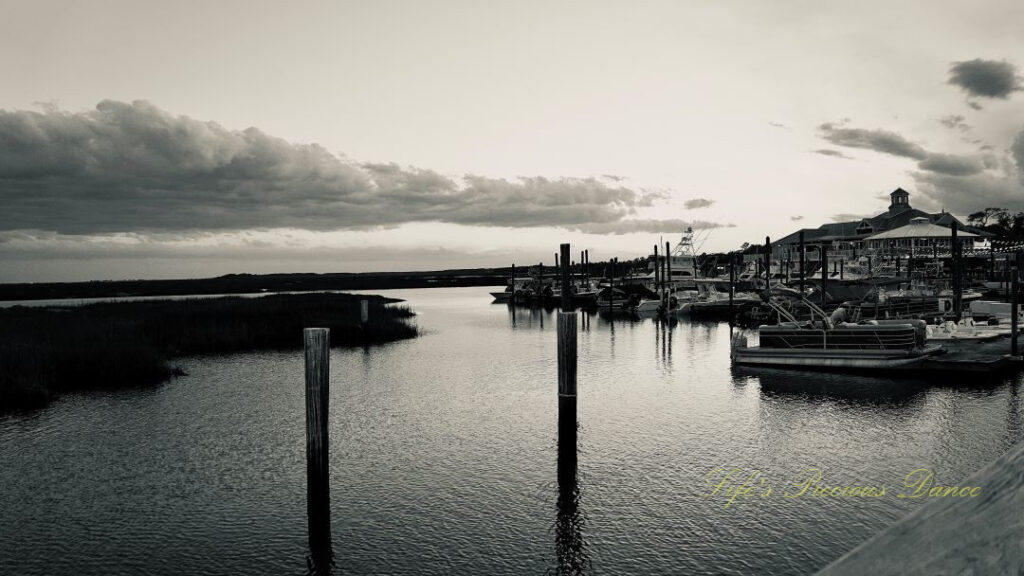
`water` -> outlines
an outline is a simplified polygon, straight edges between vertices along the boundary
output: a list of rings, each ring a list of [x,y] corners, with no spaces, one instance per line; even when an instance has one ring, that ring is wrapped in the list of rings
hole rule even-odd
[[[575,570],[589,574],[805,574],[815,571],[916,507],[921,501],[900,499],[783,498],[792,478],[808,467],[820,467],[828,484],[882,484],[894,492],[913,468],[930,467],[940,483],[957,484],[1023,437],[1019,380],[968,386],[729,368],[727,324],[681,321],[671,327],[651,321],[614,321],[586,314],[579,331],[578,480],[568,506],[556,477],[558,446],[554,313],[490,305],[486,287],[382,291],[409,301],[426,333],[416,340],[332,352],[331,433],[332,532],[338,572],[346,574],[541,574]],[[0,418],[0,574],[302,574],[306,569],[304,413],[301,353],[257,353],[180,359],[188,374],[153,389],[67,396],[42,411]],[[707,475],[718,466],[760,470],[774,489],[769,496],[738,499],[727,508],[725,497],[708,498]]]

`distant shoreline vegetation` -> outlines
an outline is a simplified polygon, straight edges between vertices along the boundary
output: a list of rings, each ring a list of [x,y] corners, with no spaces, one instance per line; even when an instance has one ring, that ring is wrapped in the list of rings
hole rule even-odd
[[[175,357],[273,349],[301,349],[303,342],[302,330],[306,327],[329,327],[332,347],[369,345],[416,337],[420,330],[407,321],[416,314],[405,305],[386,305],[400,300],[374,296],[322,293],[263,296],[258,298],[231,297],[98,303],[82,306],[48,307],[14,307],[0,310],[0,413],[42,407],[63,393],[102,389],[114,389],[158,384],[182,372],[168,362]],[[360,327],[360,299],[369,302],[369,323]]]

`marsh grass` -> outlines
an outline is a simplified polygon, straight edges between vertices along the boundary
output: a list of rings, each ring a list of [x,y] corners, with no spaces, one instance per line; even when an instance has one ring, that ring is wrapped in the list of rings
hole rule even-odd
[[[81,390],[110,389],[161,383],[179,371],[168,363],[177,356],[226,353],[270,349],[302,349],[303,327],[330,327],[332,346],[360,346],[416,337],[419,329],[407,321],[415,314],[405,305],[385,305],[392,301],[378,296],[314,293],[264,296],[259,298],[234,297],[101,303],[77,307],[14,307],[0,311],[0,413],[42,406],[62,393]],[[364,327],[359,324],[361,299],[369,300],[369,324]]]

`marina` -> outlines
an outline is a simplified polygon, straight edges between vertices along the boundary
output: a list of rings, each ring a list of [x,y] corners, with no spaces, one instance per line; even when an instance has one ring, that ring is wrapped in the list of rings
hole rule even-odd
[[[0,29],[0,385],[0,576],[281,576],[595,576],[1024,575],[1024,1],[993,0],[982,7],[955,2],[480,2],[224,1],[196,5],[153,0],[6,2]]]
[[[422,336],[377,347],[331,350],[331,530],[335,560],[351,573],[543,573],[564,564],[585,566],[578,573],[672,573],[807,574],[824,567],[922,504],[895,498],[846,500],[781,497],[804,468],[821,467],[833,483],[875,482],[897,487],[910,470],[930,466],[943,481],[958,482],[1004,454],[1024,432],[1020,375],[990,380],[891,379],[861,374],[831,374],[731,365],[729,322],[643,319],[596,310],[578,313],[578,443],[576,497],[559,504],[556,310],[490,304],[486,287],[378,291],[415,309]],[[65,396],[40,413],[0,416],[1,508],[20,519],[20,530],[0,532],[0,567],[5,573],[154,574],[213,571],[270,574],[303,572],[306,564],[303,362],[301,353],[269,351],[183,359],[179,364],[187,374],[160,387]],[[763,472],[778,492],[770,498],[735,502],[708,496],[708,473],[731,465]]]

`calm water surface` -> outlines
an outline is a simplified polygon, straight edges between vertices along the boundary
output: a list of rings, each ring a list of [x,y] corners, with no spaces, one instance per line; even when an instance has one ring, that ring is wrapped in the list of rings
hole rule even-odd
[[[578,481],[572,507],[559,503],[554,313],[489,304],[486,287],[380,291],[409,301],[426,333],[418,339],[366,349],[335,350],[332,354],[331,425],[332,531],[338,572],[346,574],[546,574],[565,570],[597,574],[804,574],[813,572],[921,504],[891,497],[911,469],[930,467],[940,483],[957,484],[1023,437],[1019,380],[965,385],[731,369],[728,359],[728,325],[682,321],[673,325],[582,315],[579,330]],[[0,417],[0,574],[302,574],[306,568],[303,368],[301,354],[276,352],[190,358],[177,361],[189,374],[152,389],[106,394],[72,395],[32,414]],[[784,498],[795,476],[811,466],[822,469],[827,484],[886,484],[889,495],[878,499]],[[708,498],[707,475],[719,466],[761,471],[774,491],[766,497]]]

